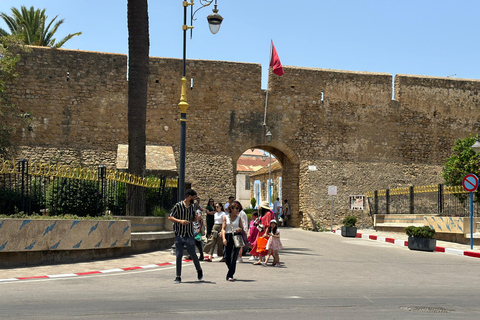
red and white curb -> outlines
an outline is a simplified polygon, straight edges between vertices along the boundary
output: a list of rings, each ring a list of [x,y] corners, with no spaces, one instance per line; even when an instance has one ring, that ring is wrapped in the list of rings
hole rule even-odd
[[[38,276],[20,277],[5,279],[0,279],[0,283],[5,282],[9,282],[27,280],[46,279],[50,279],[63,278],[85,276],[90,275],[101,274],[105,274],[121,272],[135,270],[142,270],[149,269],[166,266],[176,265],[176,262],[168,262],[164,263],[152,264],[149,265],[132,267],[111,269],[100,271],[94,271],[75,273],[64,274],[50,275]],[[192,260],[183,259],[183,263],[187,263],[192,262]]]
[[[407,240],[400,240],[392,238],[373,235],[363,234],[358,232],[356,238],[366,239],[369,240],[373,240],[390,243],[396,245],[404,247],[409,245]],[[467,251],[456,249],[448,248],[437,246],[435,252],[439,252],[456,255],[473,257],[480,258],[480,252]],[[334,234],[341,235],[341,230],[334,230]]]

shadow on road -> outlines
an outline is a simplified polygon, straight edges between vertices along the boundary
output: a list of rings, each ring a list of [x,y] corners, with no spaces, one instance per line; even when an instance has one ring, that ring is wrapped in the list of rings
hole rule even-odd
[[[317,254],[308,253],[308,252],[312,252],[312,250],[307,248],[292,248],[288,247],[290,248],[283,248],[280,252],[282,253],[280,254],[293,255],[305,255],[316,256],[320,256]]]

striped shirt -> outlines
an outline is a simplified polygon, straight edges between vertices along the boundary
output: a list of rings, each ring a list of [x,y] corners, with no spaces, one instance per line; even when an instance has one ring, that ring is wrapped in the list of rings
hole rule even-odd
[[[173,225],[176,236],[187,237],[193,237],[195,236],[193,228],[193,222],[196,218],[195,207],[193,203],[188,207],[185,206],[184,201],[180,201],[174,206],[170,215],[171,216],[177,219],[190,221],[191,223],[185,225],[178,223],[174,223]]]

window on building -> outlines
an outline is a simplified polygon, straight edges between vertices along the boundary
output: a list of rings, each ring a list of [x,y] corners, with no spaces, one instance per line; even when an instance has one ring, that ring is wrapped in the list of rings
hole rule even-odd
[[[245,176],[245,190],[250,190],[251,187],[250,182],[250,176],[246,175]]]

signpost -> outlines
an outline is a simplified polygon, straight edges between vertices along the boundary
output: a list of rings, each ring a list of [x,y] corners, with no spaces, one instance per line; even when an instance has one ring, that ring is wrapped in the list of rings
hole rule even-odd
[[[331,232],[333,232],[333,204],[334,196],[337,195],[337,187],[335,186],[329,186],[328,189],[328,195],[331,195]]]
[[[363,211],[365,210],[365,199],[366,199],[365,195],[350,195],[349,198],[350,206],[350,210],[362,210],[361,218],[362,220],[362,230],[364,227]]]
[[[473,250],[473,191],[477,190],[477,189],[479,185],[479,181],[478,177],[474,174],[468,174],[463,178],[462,183],[462,185],[464,189],[465,190],[469,192],[470,192],[470,207],[471,211],[470,218],[470,228],[471,234],[470,238],[471,250]]]

